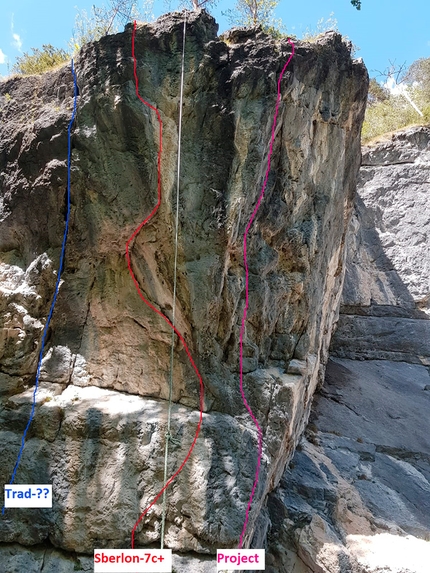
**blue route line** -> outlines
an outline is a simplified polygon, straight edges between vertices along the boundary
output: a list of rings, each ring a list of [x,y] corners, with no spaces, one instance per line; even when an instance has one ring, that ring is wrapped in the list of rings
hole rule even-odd
[[[71,206],[70,188],[71,170],[71,131],[76,113],[78,88],[76,74],[74,68],[74,63],[72,58],[71,63],[71,68],[74,84],[74,104],[72,116],[68,126],[68,162],[67,167],[68,171],[67,182],[67,214],[62,244],[62,247],[57,278],[54,294],[47,320],[43,331],[41,347],[39,357],[32,403],[32,407],[29,419],[21,440],[21,445],[9,485],[13,485],[21,459],[25,445],[26,436],[35,415],[36,399],[36,395],[39,385],[40,373],[46,336],[54,309],[58,294],[62,271],[69,225],[70,212]],[[3,516],[5,512],[5,505],[3,505],[2,512]]]

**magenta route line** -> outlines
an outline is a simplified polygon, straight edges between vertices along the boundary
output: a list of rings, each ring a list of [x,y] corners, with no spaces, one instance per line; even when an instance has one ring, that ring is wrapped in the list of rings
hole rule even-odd
[[[277,87],[277,97],[271,135],[266,172],[261,192],[252,214],[246,227],[243,240],[243,257],[245,269],[245,307],[243,313],[240,334],[239,351],[240,349],[240,391],[243,402],[257,429],[258,435],[258,455],[256,471],[251,494],[248,503],[242,531],[240,537],[238,548],[242,548],[244,535],[245,536],[249,519],[249,514],[256,488],[258,484],[262,455],[263,434],[257,419],[247,401],[243,387],[243,340],[245,331],[248,307],[249,305],[249,271],[247,261],[247,242],[248,234],[252,225],[264,196],[271,166],[271,157],[272,153],[280,101],[281,99],[281,82],[284,74],[295,52],[295,45],[289,38],[288,41],[292,48],[292,52],[284,66],[279,76]]]

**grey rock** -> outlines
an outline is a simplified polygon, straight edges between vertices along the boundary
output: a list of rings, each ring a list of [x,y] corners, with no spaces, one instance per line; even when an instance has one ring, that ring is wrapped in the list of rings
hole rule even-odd
[[[419,165],[430,161],[429,134],[429,130],[428,126],[420,126],[405,129],[394,133],[389,140],[370,147],[363,147],[362,156],[362,165],[366,167],[381,166],[412,163]]]
[[[269,496],[268,508],[273,524],[268,536],[271,559],[282,573],[293,570],[350,573],[376,573],[381,571],[425,573],[430,557],[430,459],[428,410],[430,402],[422,397],[422,391],[429,379],[428,370],[422,366],[384,360],[366,361],[330,359],[324,388],[316,397],[309,427],[277,490]]]
[[[418,127],[395,134],[391,140],[364,150],[357,196],[347,238],[347,262],[339,319],[331,344],[331,356],[324,385],[316,399],[306,435],[268,505],[273,524],[268,536],[271,560],[280,572],[357,573],[425,573],[430,559],[430,464],[428,400],[430,323],[428,319],[429,281],[428,202],[430,158],[430,128]]]
[[[268,533],[270,573],[334,573],[426,573],[430,559],[430,497],[429,394],[429,359],[430,323],[428,319],[429,277],[428,203],[430,158],[430,128],[420,127],[406,130],[393,136],[392,140],[364,150],[357,195],[347,238],[346,270],[339,319],[331,344],[331,356],[324,383],[314,402],[311,418],[305,434],[277,490],[269,495],[268,508],[272,525]]]
[[[347,357],[357,359],[385,359],[426,365],[430,365],[430,347],[428,343],[430,339],[430,320],[425,320],[384,316],[386,317],[364,316],[340,314],[335,337],[332,342],[333,354],[339,357]]]
[[[345,278],[342,299],[341,313],[352,314],[366,312],[373,315],[380,313],[380,309],[390,309],[390,313],[403,311],[409,317],[416,305],[414,300],[409,290],[402,280],[397,269],[392,260],[388,257],[370,209],[365,205],[361,196],[357,195],[355,201],[354,209],[347,238],[347,256]]]
[[[358,359],[388,359],[428,365],[430,360],[428,345],[429,336],[430,264],[430,242],[428,208],[428,196],[430,189],[430,127],[414,127],[394,135],[391,141],[379,144],[371,148],[364,148],[354,211],[347,239],[347,262],[340,314],[337,329],[331,343],[333,355]]]
[[[428,216],[428,196],[430,189],[430,127],[409,128],[394,136],[392,142],[372,148],[363,150],[363,164],[358,185],[358,191],[377,232],[386,257],[392,265],[418,307],[425,311],[429,309],[430,291],[430,271],[429,240],[430,222]]]
[[[129,547],[131,530],[140,512],[161,488],[166,424],[171,333],[166,323],[140,301],[128,273],[124,252],[126,240],[156,203],[158,127],[155,115],[136,98],[131,53],[131,26],[123,32],[86,45],[75,60],[79,86],[78,112],[72,138],[72,213],[63,277],[43,363],[40,398],[16,480],[54,483],[53,510],[9,510],[0,524],[0,540],[27,546],[50,541],[59,549],[89,555],[95,546]],[[292,49],[287,40],[275,40],[260,30],[234,36],[234,43],[216,38],[216,22],[204,11],[188,14],[185,72],[176,324],[186,339],[202,373],[206,391],[203,430],[188,464],[168,493],[166,543],[176,551],[203,556],[202,563],[220,547],[237,546],[256,467],[256,432],[240,398],[238,351],[240,320],[244,307],[243,234],[263,183],[275,104],[277,77]],[[360,132],[369,80],[364,65],[351,59],[349,49],[338,34],[329,33],[314,44],[296,43],[296,55],[284,77],[278,127],[266,193],[248,240],[250,295],[245,341],[245,391],[264,432],[264,450],[259,484],[244,546],[265,536],[265,500],[281,477],[309,415],[313,393],[323,375],[333,324],[337,317],[344,271],[345,241],[360,160]],[[1,109],[0,136],[1,209],[0,250],[4,272],[16,282],[11,292],[1,291],[1,303],[18,325],[28,316],[44,323],[63,234],[66,179],[67,127],[72,107],[73,86],[69,65],[41,76],[10,79],[0,85],[0,93],[10,93],[13,103]],[[163,123],[162,202],[156,219],[143,229],[132,245],[132,264],[145,297],[169,317],[172,313],[173,221],[183,14],[174,13],[136,29],[136,51],[140,94],[159,109]],[[30,321],[21,345],[5,343],[4,393],[0,419],[4,451],[0,473],[3,483],[9,479],[29,410],[41,328]],[[177,470],[193,439],[198,417],[198,382],[180,344],[174,348],[173,432],[178,441],[171,449],[169,472]],[[33,301],[12,313],[18,284],[36,261],[54,261],[39,284],[27,280],[39,301],[35,315]],[[142,522],[136,537],[140,546],[159,542],[161,507],[158,503]],[[184,557],[181,567],[199,567]],[[9,337],[9,323],[4,323],[1,336]]]
[[[71,556],[50,546],[34,546],[29,549],[18,544],[3,544],[0,553],[0,566],[2,571],[9,573],[43,573],[74,573],[78,572],[87,573],[92,573],[94,569],[93,559],[85,556]]]

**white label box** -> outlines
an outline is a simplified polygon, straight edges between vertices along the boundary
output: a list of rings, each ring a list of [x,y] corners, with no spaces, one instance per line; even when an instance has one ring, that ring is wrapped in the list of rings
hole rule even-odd
[[[217,552],[217,571],[255,570],[265,570],[265,551],[261,549],[219,549]]]
[[[30,508],[52,508],[52,484],[21,484],[17,485],[4,485],[4,504],[5,508],[15,508],[19,507]]]
[[[154,549],[94,549],[94,573],[171,573],[172,569],[172,553],[171,549],[156,550]]]

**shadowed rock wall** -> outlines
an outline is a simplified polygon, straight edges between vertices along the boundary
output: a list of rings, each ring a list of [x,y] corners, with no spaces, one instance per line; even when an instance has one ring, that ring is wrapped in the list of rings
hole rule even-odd
[[[428,413],[430,406],[428,291],[429,238],[427,233],[428,219],[430,128],[420,127],[405,130],[394,135],[391,140],[364,150],[356,203],[347,239],[347,263],[338,327],[334,336],[324,384],[315,398],[309,424],[292,460],[275,492],[269,496],[268,504],[271,526],[268,537],[267,573],[427,573],[430,560],[430,426]]]
[[[430,324],[428,320],[430,289],[430,222],[428,214],[428,201],[430,189],[430,127],[416,127],[394,134],[391,140],[363,150],[363,163],[358,184],[359,193],[348,236],[347,269],[338,325],[332,343],[333,352],[340,357],[374,359],[385,359],[430,365]]]

